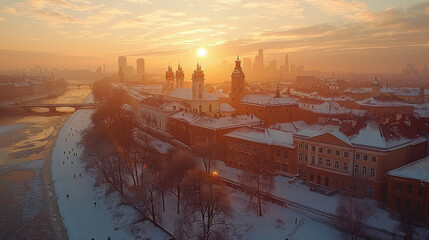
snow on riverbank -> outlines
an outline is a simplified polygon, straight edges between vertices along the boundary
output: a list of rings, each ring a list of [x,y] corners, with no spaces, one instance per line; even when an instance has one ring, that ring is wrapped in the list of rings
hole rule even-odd
[[[77,144],[80,140],[80,132],[90,125],[90,116],[94,110],[79,110],[72,115],[64,125],[58,137],[52,153],[52,177],[54,184],[58,204],[64,225],[71,240],[75,239],[79,240],[86,239],[106,239],[110,236],[112,240],[121,239],[169,239],[167,235],[159,229],[153,226],[150,222],[133,224],[140,217],[136,211],[130,207],[122,206],[117,206],[120,201],[118,195],[114,193],[110,195],[106,196],[104,187],[94,187],[95,179],[91,174],[85,171],[84,166],[81,162],[80,157],[82,149],[78,149]]]

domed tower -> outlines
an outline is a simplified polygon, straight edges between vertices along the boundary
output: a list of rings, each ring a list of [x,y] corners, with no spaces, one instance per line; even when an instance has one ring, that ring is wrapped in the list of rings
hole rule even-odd
[[[204,86],[204,73],[201,69],[201,67],[198,63],[197,65],[197,69],[193,72],[192,77],[192,100],[203,100]]]
[[[184,73],[182,69],[182,67],[179,63],[178,68],[176,71],[176,88],[183,88],[184,86]]]
[[[165,75],[166,81],[166,92],[168,95],[175,89],[175,85],[174,83],[175,79],[174,72],[172,70],[171,66],[168,66],[168,70],[167,70]]]
[[[231,76],[231,100],[232,102],[236,102],[240,101],[244,94],[245,85],[244,87],[244,85],[245,75],[241,67],[241,62],[238,56],[235,62],[235,68]]]

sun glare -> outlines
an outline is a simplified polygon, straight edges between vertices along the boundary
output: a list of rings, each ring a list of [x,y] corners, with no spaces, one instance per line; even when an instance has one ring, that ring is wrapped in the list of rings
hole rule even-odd
[[[199,48],[197,51],[197,55],[200,57],[205,57],[207,54],[207,52],[205,48]]]

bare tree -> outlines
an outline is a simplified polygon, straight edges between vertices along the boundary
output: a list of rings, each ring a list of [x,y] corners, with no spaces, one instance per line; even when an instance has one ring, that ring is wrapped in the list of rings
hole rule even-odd
[[[196,163],[192,157],[189,151],[179,149],[172,154],[171,158],[168,163],[167,172],[168,177],[169,176],[169,180],[171,184],[172,190],[171,192],[177,197],[177,214],[181,213],[180,212],[180,202],[182,185],[182,181],[188,171],[196,167]]]
[[[254,206],[254,201],[256,198],[256,208],[259,216],[263,216],[262,206],[263,202],[263,194],[272,192],[274,188],[274,183],[273,168],[272,164],[267,161],[262,153],[251,156],[246,165],[242,173],[238,176],[240,183],[248,187],[248,191],[247,192],[250,198],[249,206]]]
[[[193,150],[196,155],[202,159],[204,166],[206,172],[209,173],[211,172],[211,168],[215,166],[214,157],[215,159],[216,151],[216,147],[215,143],[212,142],[207,139],[205,140],[197,141],[197,143]]]
[[[225,239],[229,225],[226,221],[226,218],[232,213],[229,193],[227,187],[215,177],[198,168],[189,171],[188,175],[183,179],[183,196],[185,201],[185,205],[180,219],[178,223],[178,236],[187,239],[200,239],[204,240],[217,239]]]
[[[352,193],[354,193],[342,198],[339,203],[337,207],[336,212],[340,220],[339,222],[341,226],[346,232],[346,234],[344,234],[344,238],[349,238],[355,240],[362,234],[363,224],[363,220],[374,213],[376,209],[375,205],[371,201],[370,199],[364,198],[359,199],[352,196],[354,195],[363,197],[365,190],[368,185],[368,180],[365,176],[354,174],[352,182]]]

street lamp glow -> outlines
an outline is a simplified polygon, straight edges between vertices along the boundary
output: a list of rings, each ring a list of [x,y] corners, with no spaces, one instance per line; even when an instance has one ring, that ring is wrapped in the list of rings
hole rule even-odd
[[[205,48],[199,48],[197,51],[197,55],[200,57],[205,57],[207,54],[207,52]]]

